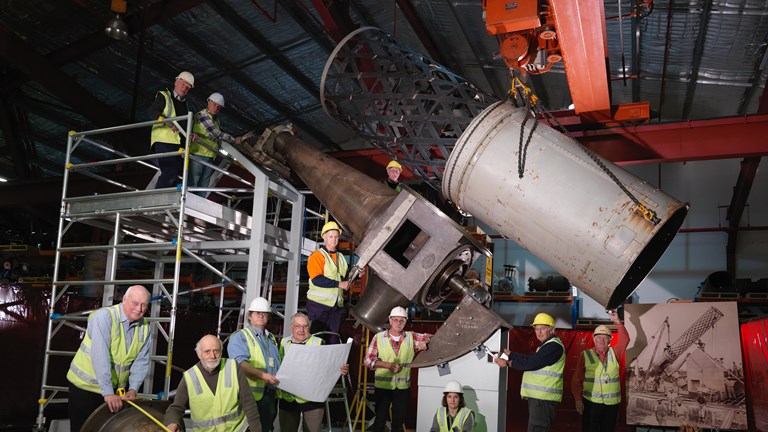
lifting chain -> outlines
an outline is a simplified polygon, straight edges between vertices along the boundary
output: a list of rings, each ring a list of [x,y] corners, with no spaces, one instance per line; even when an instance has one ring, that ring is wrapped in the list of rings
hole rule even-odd
[[[508,93],[514,104],[519,107],[517,99],[521,99],[526,109],[526,114],[521,126],[518,157],[518,176],[522,179],[524,173],[528,147],[538,123],[537,117],[543,117],[552,128],[560,131],[570,138],[573,138],[568,130],[553,116],[544,109],[538,98],[529,87],[524,84],[517,76],[512,76],[512,86]],[[600,159],[594,151],[579,143],[580,147],[611,180],[615,183],[636,206],[637,211],[648,221],[655,226],[660,220],[655,212],[640,202],[634,195],[621,181]],[[526,122],[533,116],[534,123],[528,134],[528,139],[524,139]]]

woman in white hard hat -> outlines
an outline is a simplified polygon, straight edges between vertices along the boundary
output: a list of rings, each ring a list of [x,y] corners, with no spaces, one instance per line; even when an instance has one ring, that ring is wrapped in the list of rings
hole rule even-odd
[[[222,141],[239,145],[250,136],[251,132],[247,132],[241,136],[235,137],[222,131],[218,114],[225,106],[224,96],[217,92],[211,94],[208,99],[206,108],[196,113],[194,117],[192,140],[190,144],[190,162],[188,187],[208,188],[213,170],[208,164],[213,164]],[[195,194],[205,197],[208,192],[196,190]]]
[[[466,407],[465,404],[463,388],[459,382],[454,380],[448,382],[445,386],[441,405],[436,414],[430,432],[469,432],[474,429],[475,421],[475,417],[473,411]]]

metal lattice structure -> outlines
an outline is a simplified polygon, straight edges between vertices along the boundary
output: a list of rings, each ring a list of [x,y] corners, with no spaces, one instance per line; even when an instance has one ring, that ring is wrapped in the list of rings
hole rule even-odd
[[[365,27],[352,32],[339,43],[326,63],[321,82],[321,100],[323,108],[328,115],[353,129],[375,146],[385,151],[425,179],[441,180],[445,163],[457,139],[469,125],[472,119],[498,98],[485,92],[472,83],[422,54],[400,45],[391,37],[377,28]]]
[[[694,343],[699,339],[721,319],[725,315],[715,307],[711,307],[700,317],[669,347],[664,350],[673,361],[678,357]]]

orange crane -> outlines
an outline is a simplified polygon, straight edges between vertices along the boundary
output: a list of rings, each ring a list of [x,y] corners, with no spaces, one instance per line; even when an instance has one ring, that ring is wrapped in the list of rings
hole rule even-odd
[[[603,0],[482,0],[487,32],[497,37],[500,48],[500,55],[510,69],[510,74],[541,74],[550,70],[555,63],[562,60],[569,85],[575,112],[586,122],[610,125],[644,122],[650,118],[649,102],[641,102],[611,106],[607,65],[608,54]],[[638,8],[652,9],[652,0],[646,0]],[[626,16],[634,16],[634,12]]]

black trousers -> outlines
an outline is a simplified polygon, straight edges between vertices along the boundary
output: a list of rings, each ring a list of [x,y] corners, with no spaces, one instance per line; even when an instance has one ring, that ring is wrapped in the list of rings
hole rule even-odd
[[[584,399],[584,409],[582,417],[582,432],[614,432],[620,404],[612,405],[607,405],[598,403],[594,403]]]
[[[557,402],[529,398],[528,401],[529,415],[528,428],[528,432],[550,432],[555,415],[556,410],[559,403]]]
[[[104,403],[104,398],[100,393],[96,393],[80,389],[70,382],[69,384],[68,407],[70,422],[70,431],[75,432],[81,431],[83,425],[89,416]]]
[[[160,169],[161,173],[157,181],[155,188],[156,189],[175,187],[177,184],[181,183],[177,177],[182,174],[183,163],[183,159],[178,156],[166,157],[155,159],[156,164]],[[179,145],[159,142],[155,142],[152,147],[154,153],[178,152],[181,147]]]
[[[376,388],[374,396],[375,400],[375,420],[372,428],[372,432],[383,432],[385,428],[390,406],[392,407],[392,417],[390,431],[395,432],[402,432],[404,423],[405,416],[410,394],[410,389],[401,389],[389,390]]]

